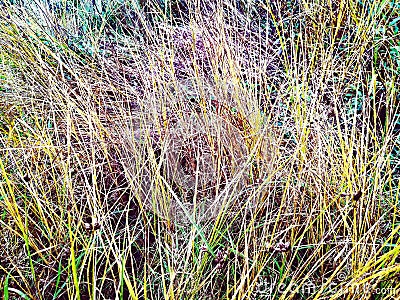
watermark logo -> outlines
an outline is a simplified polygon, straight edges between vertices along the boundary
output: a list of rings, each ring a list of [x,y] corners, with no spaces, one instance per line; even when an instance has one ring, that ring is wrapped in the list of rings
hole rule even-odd
[[[346,294],[350,293],[356,295],[374,294],[377,295],[393,295],[396,293],[396,289],[392,287],[378,287],[369,283],[357,284],[350,286],[341,286],[340,283],[345,281],[348,277],[348,273],[344,271],[345,272],[338,272],[333,280],[330,278],[323,278],[319,283],[307,280],[299,284],[291,282],[289,283],[280,283],[277,278],[274,280],[270,278],[262,278],[259,280],[255,289],[256,295],[256,299],[272,299],[277,296],[284,294],[298,294],[307,297],[312,296],[319,292],[326,294]]]

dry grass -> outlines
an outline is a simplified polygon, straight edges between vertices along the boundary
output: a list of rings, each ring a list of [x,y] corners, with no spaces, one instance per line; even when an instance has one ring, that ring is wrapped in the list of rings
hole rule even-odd
[[[394,1],[276,2],[275,1],[194,1],[187,5],[182,1],[133,1],[129,4],[104,1],[96,7],[66,1],[52,7],[1,2],[0,22],[0,289],[5,299],[267,299],[393,299],[400,295],[399,229],[399,87],[400,80],[399,5]]]

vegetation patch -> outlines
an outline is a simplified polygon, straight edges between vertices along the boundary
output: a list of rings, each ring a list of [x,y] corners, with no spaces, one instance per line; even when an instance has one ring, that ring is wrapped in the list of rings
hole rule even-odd
[[[0,294],[6,299],[392,299],[400,294],[399,134],[400,66],[400,7],[396,1],[326,1],[318,3],[307,1],[186,1],[182,0],[160,1],[7,1],[0,1]]]

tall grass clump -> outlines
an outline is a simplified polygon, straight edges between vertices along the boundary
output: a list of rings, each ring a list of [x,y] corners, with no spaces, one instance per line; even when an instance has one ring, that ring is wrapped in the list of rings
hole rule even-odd
[[[0,292],[5,299],[392,299],[400,296],[400,214],[399,209],[400,133],[400,6],[395,0],[291,1],[176,0],[166,1],[11,1],[0,1]]]

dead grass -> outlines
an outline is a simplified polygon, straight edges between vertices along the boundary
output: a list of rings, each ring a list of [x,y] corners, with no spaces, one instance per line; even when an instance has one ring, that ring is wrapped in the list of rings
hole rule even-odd
[[[185,6],[182,1],[171,1],[164,7],[152,2],[137,1],[138,6],[112,2],[96,9],[107,13],[86,12],[67,1],[66,6],[44,11],[46,23],[33,7],[5,3],[0,14],[0,289],[6,299],[96,299],[390,299],[399,296],[399,164],[398,160],[399,102],[399,6],[394,2],[284,2],[201,1]]]

